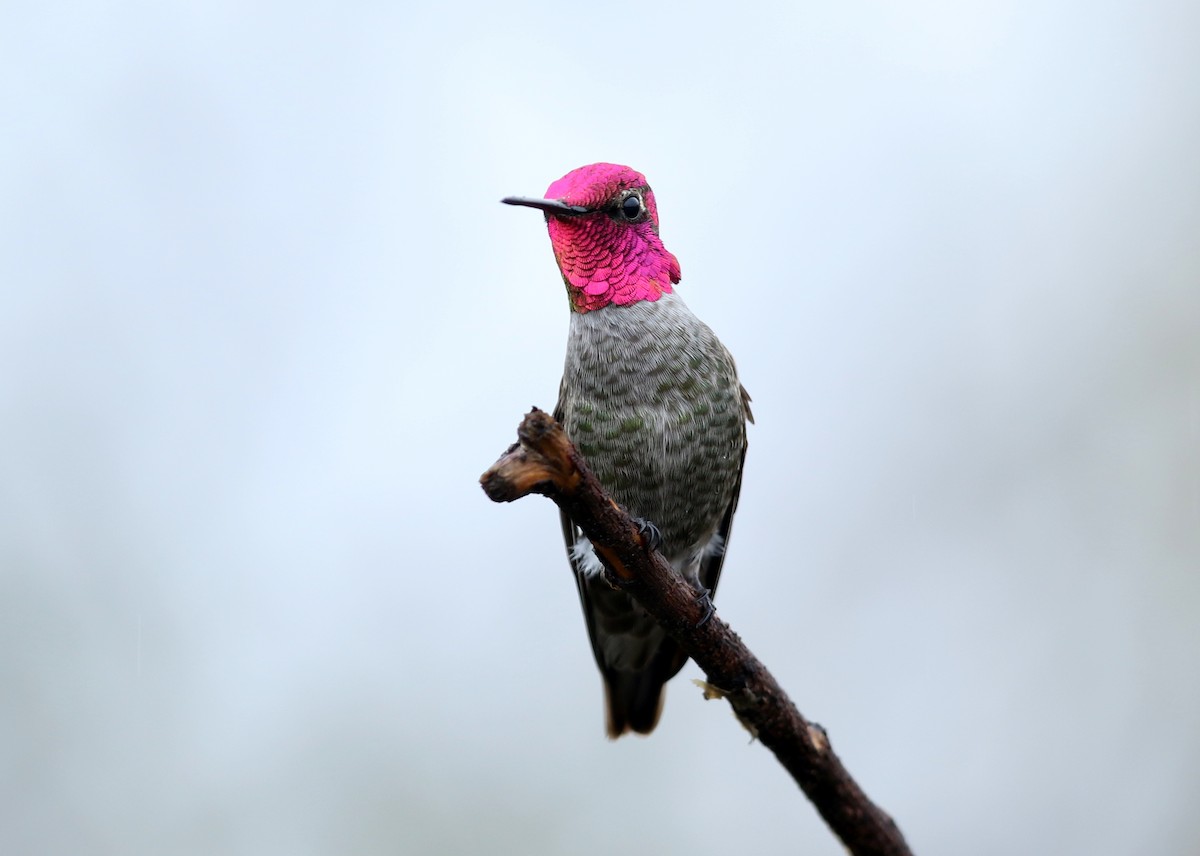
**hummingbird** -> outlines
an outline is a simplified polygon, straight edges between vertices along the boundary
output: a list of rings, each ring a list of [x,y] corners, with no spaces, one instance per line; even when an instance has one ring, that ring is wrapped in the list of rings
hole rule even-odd
[[[739,381],[733,358],[710,328],[691,312],[674,289],[681,277],[679,261],[661,243],[656,199],[643,175],[627,166],[599,163],[573,170],[550,185],[544,198],[508,197],[501,202],[542,210],[568,299],[570,320],[565,366],[554,415],[610,495],[631,514],[673,567],[710,606],[722,568],[741,485],[751,400]],[[561,516],[563,537],[581,601],[592,650],[605,685],[607,734],[612,740],[630,731],[649,735],[660,718],[665,684],[689,659],[672,638],[632,597],[611,584],[588,539],[564,512]]]

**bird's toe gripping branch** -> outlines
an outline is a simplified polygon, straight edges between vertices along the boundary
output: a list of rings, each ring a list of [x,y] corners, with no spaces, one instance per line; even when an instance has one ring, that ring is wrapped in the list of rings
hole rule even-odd
[[[611,586],[618,589],[626,589],[636,582],[636,575],[629,571],[618,552],[598,544],[592,544],[606,571],[606,578]],[[636,530],[636,537],[633,542],[642,548],[647,555],[655,553],[661,546],[662,542],[661,532],[655,524],[643,518],[632,518],[631,520]]]
[[[644,518],[634,518],[633,521],[637,527],[642,544],[649,553],[659,549],[662,543],[662,536],[660,531],[654,523]]]

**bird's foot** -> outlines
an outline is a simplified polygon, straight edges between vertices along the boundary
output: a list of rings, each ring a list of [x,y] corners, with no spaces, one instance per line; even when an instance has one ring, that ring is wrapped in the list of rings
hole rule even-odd
[[[715,607],[711,595],[711,590],[707,588],[703,587],[696,592],[695,599],[700,603],[703,613],[696,625],[697,628],[702,627],[712,618],[715,612]]]
[[[647,519],[641,518],[634,518],[633,521],[637,528],[642,539],[642,544],[649,553],[659,549],[662,543],[662,536],[660,531],[657,526]]]

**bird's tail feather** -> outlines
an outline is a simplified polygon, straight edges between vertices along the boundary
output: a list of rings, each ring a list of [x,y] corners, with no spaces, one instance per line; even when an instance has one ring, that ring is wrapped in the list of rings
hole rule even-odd
[[[605,676],[607,721],[606,723],[608,738],[615,739],[630,731],[645,735],[651,733],[657,724],[663,707],[664,695],[664,682],[660,676],[649,671],[629,672],[610,671]]]

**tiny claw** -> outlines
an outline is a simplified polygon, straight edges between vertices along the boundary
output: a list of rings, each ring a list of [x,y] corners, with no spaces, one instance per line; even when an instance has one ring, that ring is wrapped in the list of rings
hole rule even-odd
[[[711,595],[711,590],[707,588],[702,588],[696,595],[696,600],[701,603],[704,613],[695,626],[698,628],[703,627],[713,616],[715,612],[715,607]]]
[[[662,543],[662,536],[660,531],[657,526],[647,519],[641,518],[635,518],[634,521],[642,538],[642,544],[648,552],[653,552],[659,549]]]

